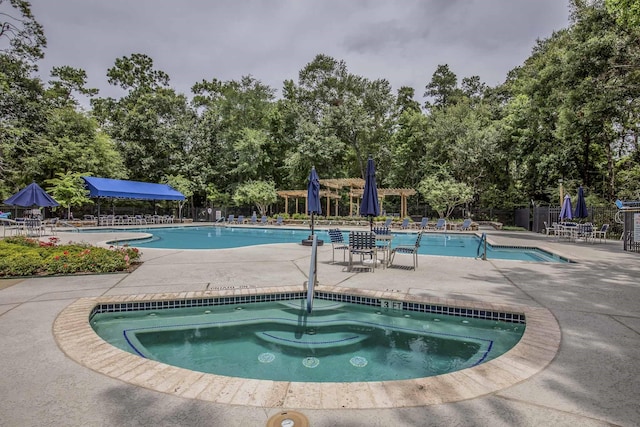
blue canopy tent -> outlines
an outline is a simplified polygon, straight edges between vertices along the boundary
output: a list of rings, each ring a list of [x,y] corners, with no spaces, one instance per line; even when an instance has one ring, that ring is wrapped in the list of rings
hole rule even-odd
[[[94,198],[113,198],[143,200],[162,200],[185,201],[185,196],[170,186],[165,184],[148,183],[144,182],[113,179],[84,176],[85,185],[89,192],[89,197]],[[98,202],[98,215],[100,215],[100,205]]]

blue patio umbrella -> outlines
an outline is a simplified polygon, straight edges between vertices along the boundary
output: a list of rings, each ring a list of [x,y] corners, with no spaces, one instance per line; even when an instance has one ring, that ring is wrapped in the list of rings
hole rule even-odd
[[[375,164],[372,158],[369,157],[367,164],[364,189],[362,201],[360,209],[360,214],[369,217],[371,230],[373,225],[373,217],[378,216],[380,213],[376,180],[375,173]]]
[[[584,195],[584,191],[581,185],[578,190],[578,194],[577,198],[576,207],[574,213],[574,218],[582,219],[587,218],[589,214],[588,211]]]
[[[320,197],[320,184],[318,175],[314,166],[311,170],[308,180],[307,197],[307,213],[311,215],[311,234],[313,237],[314,231],[314,214],[320,214],[322,213]]]
[[[57,202],[36,183],[32,181],[32,183],[4,201],[5,204],[23,207],[52,207],[59,206],[59,203]]]
[[[564,219],[572,219],[572,209],[571,200],[569,195],[565,195],[559,218],[560,222]]]

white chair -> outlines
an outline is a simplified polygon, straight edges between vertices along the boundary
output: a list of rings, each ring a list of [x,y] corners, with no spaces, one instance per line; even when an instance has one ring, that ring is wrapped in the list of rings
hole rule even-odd
[[[598,230],[594,230],[592,233],[592,243],[594,242],[597,237],[601,243],[603,238],[606,242],[608,229],[609,228],[609,224],[603,224],[601,228]]]

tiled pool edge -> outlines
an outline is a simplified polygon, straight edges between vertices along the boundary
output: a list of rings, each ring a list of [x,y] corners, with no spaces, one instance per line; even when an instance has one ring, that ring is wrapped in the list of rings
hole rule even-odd
[[[545,368],[552,360],[559,349],[560,331],[557,321],[549,311],[543,308],[504,305],[436,298],[427,298],[399,293],[337,287],[318,286],[317,291],[358,295],[366,297],[489,311],[520,313],[525,314],[527,325],[523,337],[515,347],[501,357],[475,367],[440,376],[398,381],[355,383],[296,383],[234,378],[195,372],[142,358],[118,349],[107,343],[95,334],[88,321],[90,312],[96,305],[137,301],[165,301],[223,296],[236,296],[305,291],[301,286],[252,289],[232,289],[209,291],[135,295],[111,297],[81,298],[63,310],[54,322],[53,333],[58,345],[68,357],[95,371],[130,384],[178,396],[226,404],[279,408],[327,409],[350,408],[394,408],[420,406],[465,400],[496,392],[525,380]]]

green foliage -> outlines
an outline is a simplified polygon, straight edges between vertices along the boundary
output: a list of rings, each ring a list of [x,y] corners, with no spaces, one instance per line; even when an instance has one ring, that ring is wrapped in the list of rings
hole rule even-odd
[[[284,81],[281,99],[275,99],[275,90],[249,75],[236,81],[204,80],[192,85],[192,99],[171,89],[169,75],[155,68],[151,57],[138,53],[118,58],[107,72],[108,82],[125,90],[122,98],[97,98],[95,89],[86,88],[86,71],[68,66],[55,67],[46,86],[36,75],[36,61],[41,57],[46,40],[26,1],[0,0],[0,24],[6,24],[0,47],[0,197],[5,198],[33,180],[40,182],[80,170],[92,175],[155,182],[170,180],[196,207],[208,201],[227,207],[233,199],[237,204],[255,204],[262,213],[276,200],[275,189],[304,189],[309,169],[315,164],[321,179],[363,177],[367,156],[374,156],[380,187],[422,189],[408,202],[423,210],[423,201],[446,217],[454,206],[465,203],[470,207],[509,208],[533,201],[557,204],[559,180],[572,187],[582,184],[592,198],[608,204],[617,197],[639,199],[640,50],[637,0],[571,1],[571,26],[540,39],[524,63],[509,73],[503,85],[488,88],[476,75],[459,78],[447,64],[439,65],[425,86],[423,110],[413,88],[401,87],[394,96],[388,81],[382,78],[372,80],[349,72],[345,61],[318,54],[300,69],[297,80]],[[90,114],[78,107],[76,96],[92,97]],[[263,196],[249,191],[257,181],[271,183]],[[445,177],[442,183],[429,181],[434,176]]]
[[[50,179],[45,181],[52,186],[47,189],[55,200],[63,207],[67,208],[67,218],[71,218],[70,212],[72,206],[80,206],[84,204],[90,204],[94,202],[89,197],[89,191],[84,186],[84,180],[80,177],[87,174],[67,172],[66,174],[62,173],[57,173],[57,178]]]
[[[109,249],[82,244],[58,245],[57,238],[53,237],[47,242],[21,237],[12,237],[0,240],[0,277],[7,276],[19,276],[88,273],[107,273],[127,270],[132,264],[140,259],[141,253],[135,248],[125,247]]]
[[[275,185],[272,181],[250,181],[243,184],[238,187],[233,197],[233,201],[238,205],[247,204],[255,204],[259,211],[260,215],[265,215],[269,205],[277,201],[277,193]]]
[[[636,0],[605,0],[606,8],[615,18],[618,23],[623,26],[637,32],[640,27],[640,1]]]
[[[418,190],[422,195],[427,203],[435,210],[436,210],[441,218],[448,218],[455,207],[470,202],[473,198],[473,191],[465,184],[448,177],[441,178],[434,175],[430,175],[422,180],[418,186]]]

